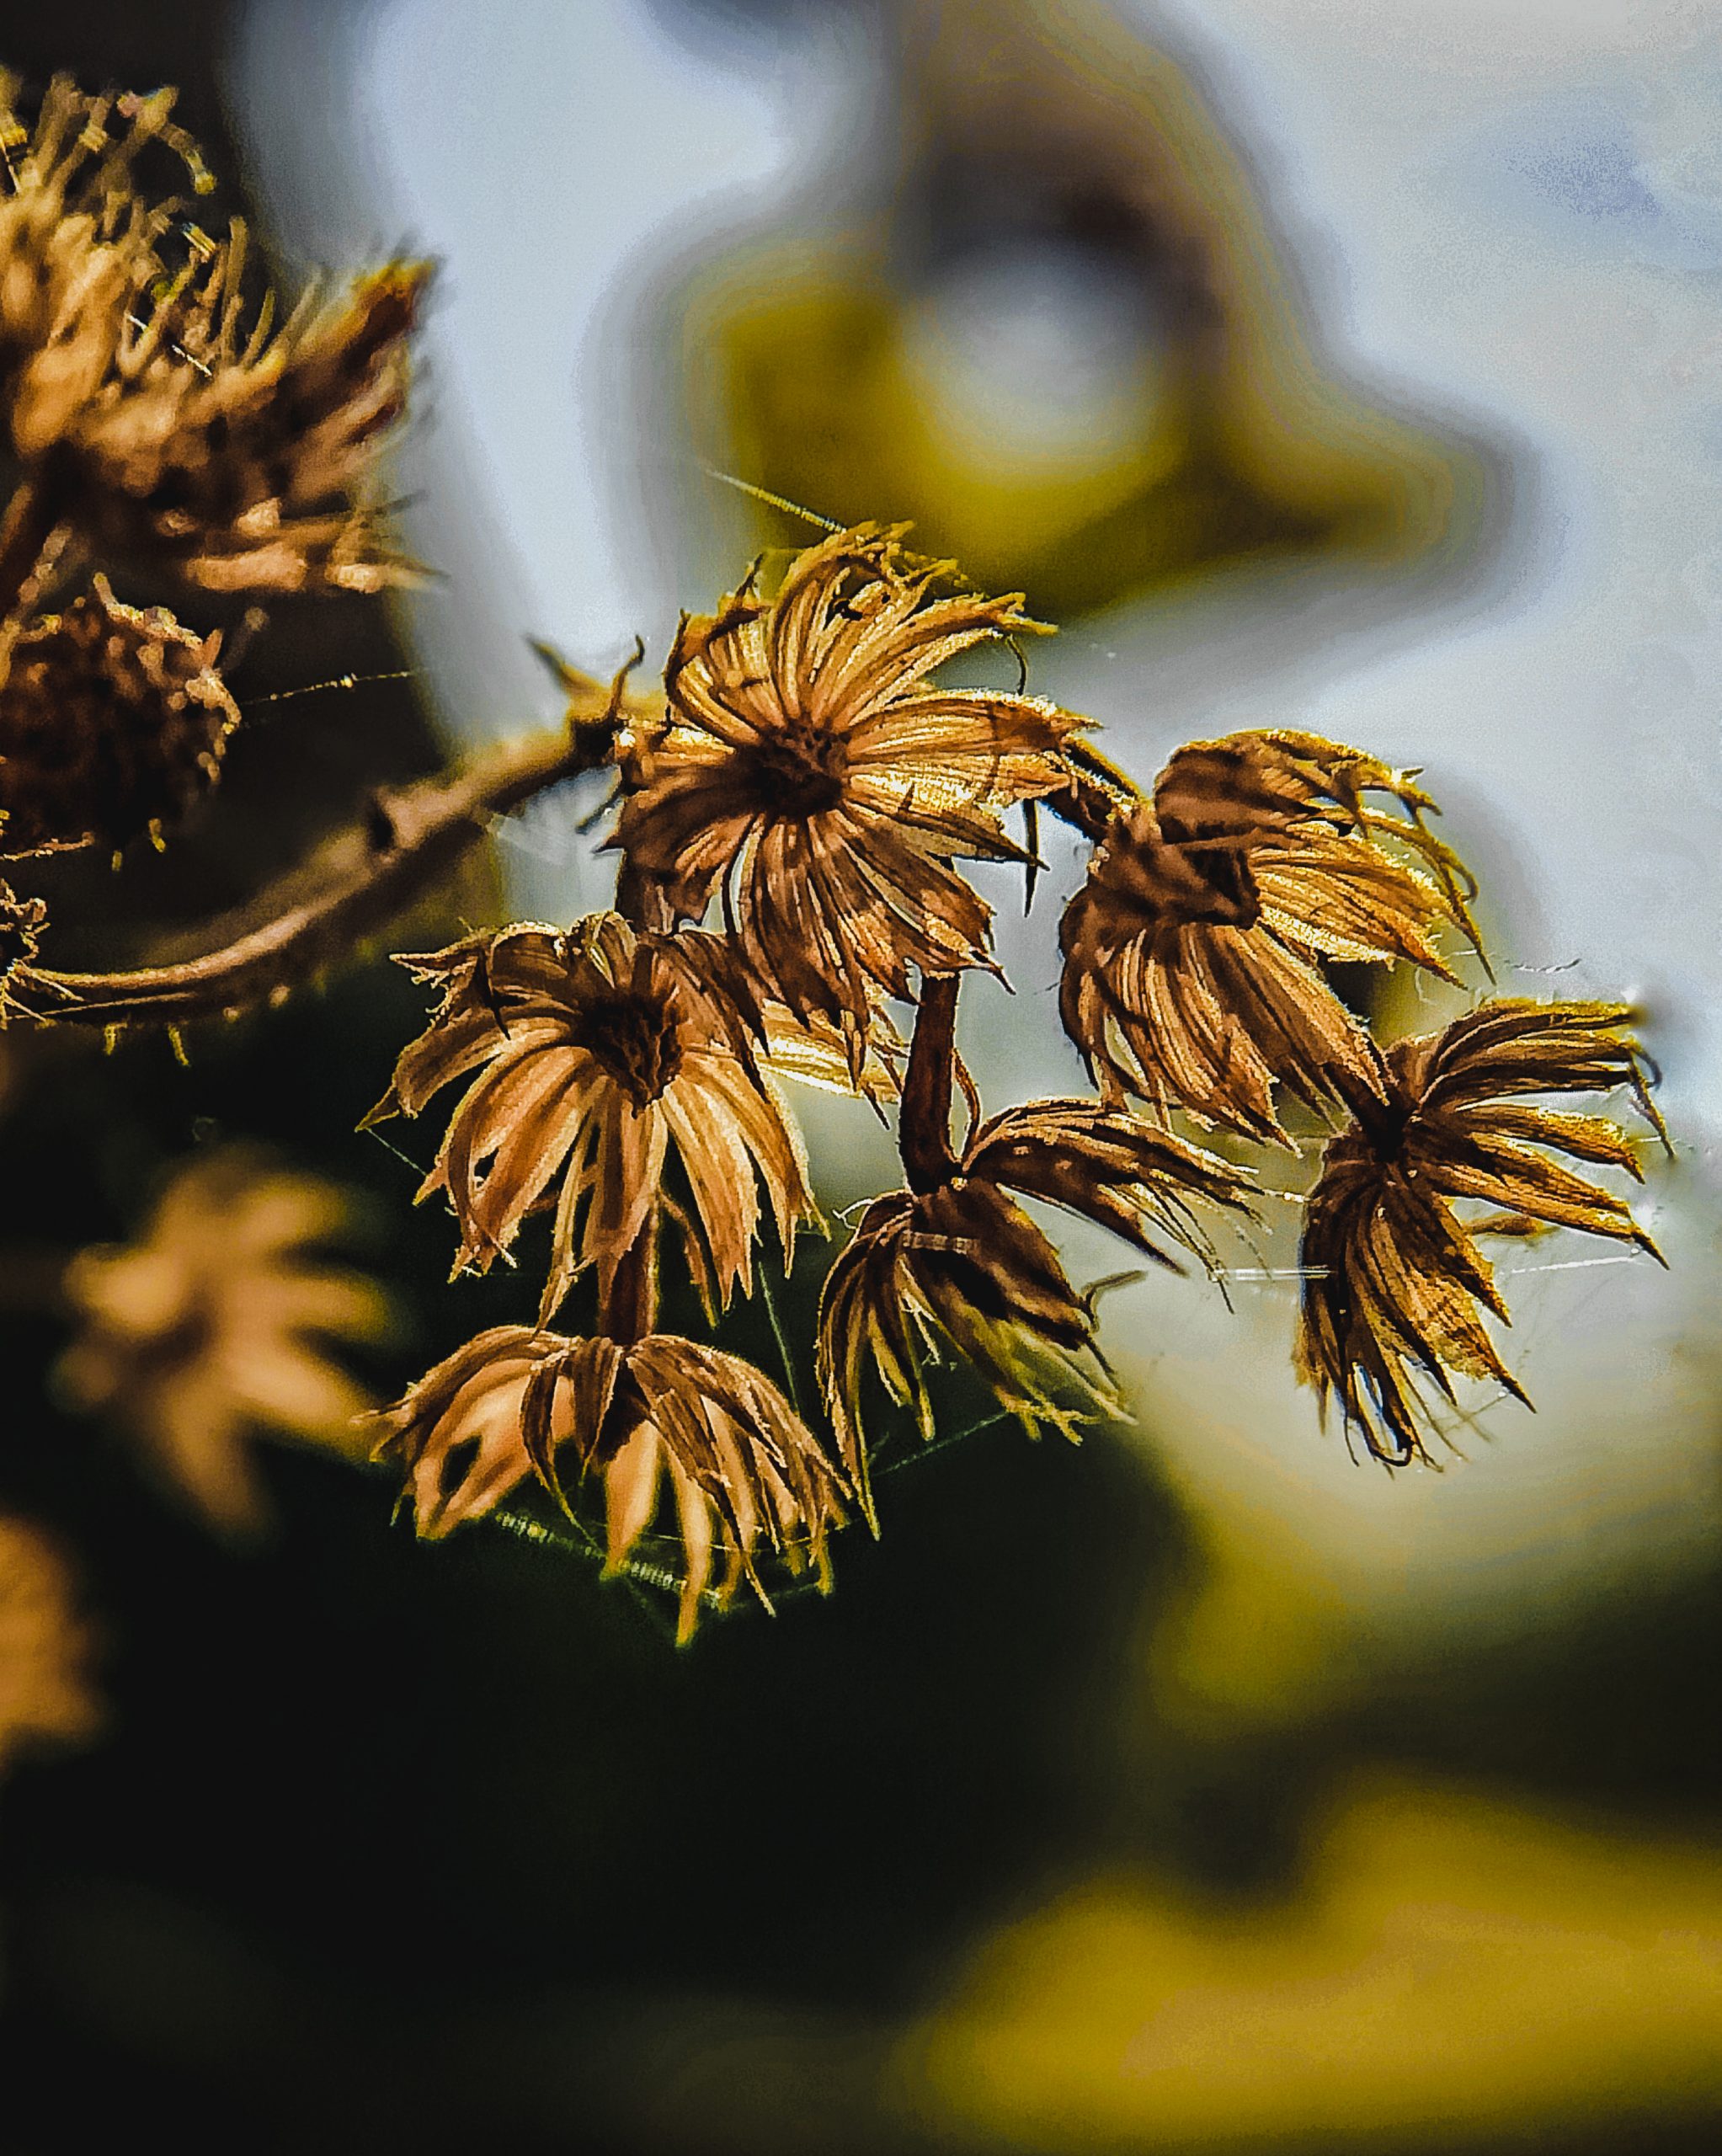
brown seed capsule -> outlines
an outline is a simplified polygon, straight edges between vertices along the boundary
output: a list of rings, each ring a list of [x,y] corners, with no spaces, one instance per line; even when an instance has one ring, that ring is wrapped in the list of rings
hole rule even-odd
[[[51,85],[31,128],[15,118],[16,79],[0,73],[0,126],[9,146],[0,177],[0,424],[23,467],[38,541],[70,527],[97,550],[143,558],[204,589],[248,593],[328,587],[372,590],[410,572],[380,541],[374,513],[348,498],[364,490],[378,443],[403,411],[410,334],[428,272],[423,264],[389,264],[322,312],[302,307],[278,328],[273,294],[253,295],[243,222],[215,238],[184,218],[184,182],[203,194],[212,184],[189,137],[172,122],[173,91],[117,99],[87,95],[63,77]],[[171,152],[165,195],[154,196],[140,174]]]
[[[20,899],[9,884],[0,879],[0,1019],[3,1019],[8,1001],[8,985],[17,969],[32,964],[38,953],[40,933],[46,925],[47,911],[45,902],[38,898]]]
[[[20,632],[11,648],[0,696],[0,856],[14,857],[97,843],[117,851],[143,834],[173,824],[216,782],[226,741],[241,716],[216,667],[220,632],[201,638],[160,607],[141,611],[115,602],[104,579],[96,578],[93,593],[78,598],[61,613],[40,617]]]
[[[661,936],[635,931],[615,914],[592,915],[564,934],[522,925],[403,963],[445,989],[429,1028],[402,1054],[390,1093],[372,1115],[418,1114],[445,1084],[470,1079],[420,1198],[446,1192],[462,1231],[456,1268],[483,1271],[509,1251],[525,1219],[555,1198],[552,1269],[540,1315],[547,1323],[579,1271],[595,1266],[602,1296],[661,1198],[667,1164],[679,1160],[693,1206],[679,1215],[690,1265],[709,1304],[727,1303],[736,1283],[752,1292],[752,1246],[760,1224],[762,1189],[788,1261],[798,1222],[817,1220],[798,1134],[768,1071],[751,1052],[747,985],[721,939],[693,930]]]

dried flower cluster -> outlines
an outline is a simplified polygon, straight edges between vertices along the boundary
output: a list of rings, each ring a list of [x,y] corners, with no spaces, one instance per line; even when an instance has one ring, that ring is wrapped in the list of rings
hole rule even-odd
[[[160,835],[216,782],[223,744],[239,716],[219,670],[220,635],[190,630],[160,606],[142,612],[117,601],[99,565],[211,593],[257,596],[296,590],[374,590],[406,572],[381,539],[375,509],[362,498],[378,445],[403,408],[407,344],[425,272],[414,265],[387,268],[322,313],[303,306],[278,326],[274,294],[252,292],[243,224],[213,237],[188,220],[183,191],[205,195],[214,184],[189,137],[171,120],[173,93],[97,97],[56,79],[29,124],[18,115],[19,84],[0,75],[6,192],[0,198],[0,441],[17,474],[0,533],[0,856],[99,843],[115,851],[141,834]],[[171,192],[152,193],[145,176],[160,169]]]
[[[1330,963],[1406,964],[1454,983],[1456,957],[1479,947],[1469,877],[1427,823],[1435,806],[1413,778],[1357,751],[1294,732],[1253,732],[1181,749],[1146,797],[1084,743],[1088,721],[1025,693],[941,687],[936,670],[957,654],[1031,630],[1017,598],[987,599],[907,548],[901,526],[841,531],[792,559],[772,590],[760,564],[713,616],[682,619],[657,712],[631,711],[611,749],[621,786],[617,905],[563,931],[520,926],[407,962],[442,998],[376,1113],[420,1114],[445,1086],[464,1084],[421,1196],[445,1194],[459,1225],[456,1272],[511,1255],[529,1215],[552,1216],[538,1326],[493,1329],[455,1353],[382,1417],[381,1454],[402,1461],[421,1533],[441,1534],[536,1482],[567,1511],[600,1479],[610,1564],[679,1542],[682,1632],[744,1580],[765,1596],[756,1552],[824,1568],[826,1536],[851,1506],[877,1527],[863,1397],[871,1378],[931,1437],[930,1363],[954,1353],[1028,1429],[1065,1433],[1122,1410],[1099,1348],[1095,1313],[1024,1198],[1101,1225],[1153,1262],[1217,1267],[1208,1222],[1252,1211],[1252,1177],[1172,1128],[1173,1119],[1290,1150],[1283,1101],[1335,1122],[1309,1204],[1298,1369],[1382,1460],[1410,1460],[1433,1425],[1415,1382],[1506,1374],[1479,1313],[1506,1315],[1476,1238],[1538,1221],[1650,1244],[1618,1199],[1548,1159],[1549,1150],[1637,1172],[1619,1128],[1522,1097],[1632,1086],[1649,1107],[1623,1008],[1487,1001],[1431,1039],[1380,1045],[1332,985]],[[754,1283],[751,1246],[769,1210],[787,1265],[796,1225],[815,1218],[793,1120],[776,1080],[786,1073],[893,1097],[904,1187],[872,1203],[824,1283],[815,1358],[830,1448],[760,1372],[658,1329],[659,1241],[671,1225],[710,1318]],[[1064,913],[1061,1014],[1100,1097],[1035,1102],[984,1119],[954,1039],[962,976],[992,966],[988,908],[960,873],[966,859],[1032,861],[1005,826],[1006,810],[1038,803],[1093,842],[1090,870]],[[596,1286],[591,1329],[576,1339],[544,1330],[588,1272]],[[905,1068],[890,1018],[888,999],[914,1006]],[[968,1137],[951,1134],[957,1092],[970,1107]]]
[[[829,1537],[854,1512],[878,1527],[870,1463],[870,1387],[934,1433],[933,1364],[953,1356],[1031,1433],[1121,1413],[1093,1307],[1030,1207],[1047,1204],[1103,1227],[1151,1263],[1219,1269],[1210,1225],[1252,1214],[1253,1177],[1197,1139],[1296,1148],[1287,1118],[1329,1129],[1307,1206],[1297,1370],[1382,1460],[1418,1455],[1462,1376],[1518,1388],[1487,1325],[1507,1314],[1483,1249],[1490,1234],[1564,1225],[1655,1251],[1621,1199],[1554,1156],[1636,1175],[1633,1147],[1614,1121],[1543,1100],[1629,1087],[1655,1123],[1623,1006],[1486,1001],[1430,1038],[1382,1043],[1336,990],[1334,965],[1408,966],[1457,987],[1474,890],[1413,774],[1303,733],[1256,730],[1179,749],[1146,792],[1088,744],[1089,720],[1037,696],[941,679],[949,662],[1045,632],[1016,595],[990,598],[907,545],[908,526],[872,523],[829,535],[676,628],[658,694],[592,681],[547,654],[570,696],[565,726],[463,773],[381,795],[221,947],[172,966],[83,976],[40,966],[43,908],[0,883],[0,1020],[170,1025],[280,997],[395,916],[506,812],[578,771],[607,769],[616,786],[615,905],[567,926],[519,924],[404,961],[438,998],[371,1120],[452,1105],[421,1193],[453,1210],[456,1274],[516,1262],[547,1214],[534,1323],[492,1326],[447,1357],[371,1424],[427,1537],[533,1492],[622,1566],[674,1580],[683,1636],[744,1585],[767,1598],[771,1561],[827,1582]],[[109,580],[135,568],[205,595],[374,590],[406,572],[380,536],[370,494],[376,450],[401,411],[422,270],[386,268],[323,313],[251,299],[243,226],[211,237],[142,176],[165,165],[195,195],[211,184],[166,93],[114,99],[55,83],[28,121],[0,79],[0,430],[17,475],[0,526],[0,857],[156,838],[216,783],[237,711],[221,675],[221,638],[121,601]],[[255,1517],[243,1439],[252,1425],[320,1435],[360,1404],[307,1335],[364,1337],[379,1316],[371,1290],[304,1257],[331,1218],[324,1193],[220,1157],[174,1182],[136,1249],[83,1256],[68,1278],[83,1329],[63,1367],[71,1391],[126,1422],[213,1521]],[[822,1414],[804,1412],[787,1342],[783,1387],[729,1350],[663,1329],[659,1265],[675,1249],[712,1326],[763,1278],[754,1246],[768,1219],[786,1271],[799,1228],[821,1225],[785,1079],[847,1089],[895,1116],[904,1187],[873,1200],[825,1280],[812,1359]],[[989,910],[964,865],[1035,860],[1041,809],[1085,835],[1092,858],[1062,918],[1060,1014],[1096,1092],[984,1113],[956,1045],[963,977],[996,969]]]

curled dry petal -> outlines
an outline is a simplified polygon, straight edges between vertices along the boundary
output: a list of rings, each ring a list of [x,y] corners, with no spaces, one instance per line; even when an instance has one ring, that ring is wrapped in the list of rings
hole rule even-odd
[[[842,1029],[856,1071],[877,994],[908,995],[912,967],[930,975],[985,963],[990,911],[952,865],[961,858],[1024,858],[1004,830],[1004,811],[1069,784],[1060,745],[1081,721],[1042,699],[986,690],[936,688],[929,679],[940,665],[976,644],[1037,631],[1016,596],[994,599],[952,589],[952,565],[915,560],[901,546],[904,528],[868,525],[838,534],[797,557],[770,601],[746,584],[712,616],[684,618],[666,670],[667,721],[634,739],[623,763],[628,791],[616,835],[634,868],[660,882],[683,916],[698,919],[717,893],[761,982],[800,1020],[824,1017]]]
[[[1330,1142],[1308,1206],[1301,1257],[1305,1277],[1296,1366],[1324,1407],[1337,1396],[1347,1430],[1357,1430],[1376,1457],[1399,1465],[1421,1454],[1428,1414],[1415,1383],[1420,1373],[1452,1401],[1453,1376],[1491,1379],[1529,1405],[1482,1321],[1485,1310],[1506,1323],[1508,1310],[1476,1239],[1480,1233],[1523,1233],[1531,1225],[1572,1227],[1660,1254],[1621,1198],[1548,1156],[1553,1153],[1641,1175],[1630,1140],[1611,1118],[1540,1107],[1524,1096],[1632,1088],[1658,1131],[1624,1006],[1591,1002],[1549,1005],[1506,998],[1485,1003],[1437,1033],[1396,1043],[1386,1054],[1386,1100],[1369,1105]],[[1492,1210],[1483,1218],[1461,1218],[1454,1202],[1475,1201]]]
[[[774,1084],[752,1049],[760,1017],[723,942],[694,930],[662,937],[637,933],[614,913],[591,916],[566,933],[524,925],[404,962],[422,978],[445,983],[443,999],[428,1029],[402,1054],[390,1093],[372,1115],[418,1114],[445,1085],[469,1079],[419,1198],[445,1193],[461,1230],[456,1268],[483,1271],[509,1250],[527,1216],[553,1204],[552,1265],[540,1315],[547,1322],[581,1269],[593,1265],[606,1298],[618,1266],[661,1198],[667,1162],[679,1159],[693,1204],[690,1213],[678,1206],[694,1276],[726,1305],[738,1281],[749,1294],[762,1187],[788,1264],[797,1224],[818,1219],[806,1182],[802,1141]]]
[[[1112,1096],[1137,1095],[1162,1117],[1175,1106],[1259,1141],[1286,1141],[1272,1100],[1276,1081],[1312,1107],[1382,1093],[1379,1054],[1321,974],[1321,961],[1406,962],[1451,979],[1433,936],[1445,922],[1476,942],[1468,905],[1471,885],[1455,857],[1424,825],[1433,804],[1410,777],[1357,752],[1303,734],[1253,733],[1189,745],[1170,759],[1148,803],[1121,814],[1097,849],[1086,883],[1064,916],[1061,1017],[1097,1081]],[[1371,806],[1370,795],[1384,793],[1400,814]]]
[[[827,1278],[820,1305],[818,1369],[842,1457],[872,1518],[860,1399],[870,1357],[890,1397],[913,1408],[923,1438],[934,1428],[924,1365],[943,1340],[976,1367],[1006,1410],[1033,1433],[1048,1426],[1075,1438],[1084,1421],[1122,1412],[1098,1348],[1094,1310],[1068,1279],[1054,1246],[1009,1191],[1058,1204],[1118,1234],[1154,1262],[1179,1270],[1166,1242],[1212,1262],[1196,1204],[1246,1211],[1250,1183],[1240,1170],[1146,1124],[1123,1109],[1076,1101],[1040,1102],[1006,1111],[976,1129],[947,1178],[930,1190],[897,1193],[875,1201]]]
[[[675,1558],[668,1575],[680,1593],[680,1639],[691,1637],[703,1601],[727,1604],[743,1581],[770,1607],[758,1561],[767,1550],[795,1572],[813,1566],[823,1586],[829,1582],[827,1535],[842,1522],[843,1478],[776,1387],[740,1358],[678,1337],[653,1333],[632,1344],[504,1326],[483,1334],[445,1361],[374,1421],[385,1428],[377,1454],[403,1460],[419,1534],[433,1539],[489,1512],[529,1478],[539,1481],[571,1515],[583,1487],[602,1481],[607,1567],[656,1577],[663,1569],[640,1555],[668,1501]]]
[[[326,1184],[267,1166],[242,1149],[197,1158],[168,1186],[138,1242],[125,1249],[87,1249],[72,1264],[67,1284],[80,1326],[61,1368],[68,1392],[83,1406],[105,1412],[138,1439],[156,1465],[214,1526],[232,1531],[256,1526],[264,1509],[246,1446],[253,1429],[339,1447],[353,1418],[370,1404],[362,1389],[323,1353],[321,1339],[365,1342],[385,1330],[387,1306],[373,1283],[316,1260],[311,1247],[339,1230],[347,1209],[339,1193]]]

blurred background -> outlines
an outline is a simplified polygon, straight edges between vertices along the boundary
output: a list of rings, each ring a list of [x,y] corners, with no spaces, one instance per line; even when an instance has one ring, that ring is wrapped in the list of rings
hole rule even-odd
[[[600,674],[812,527],[734,481],[829,518],[894,517],[1061,629],[1033,648],[1032,686],[1101,721],[1109,752],[1144,778],[1188,737],[1288,723],[1420,766],[1484,892],[1502,990],[1633,997],[1678,1143],[1644,1209],[1672,1271],[1549,1239],[1515,1257],[1513,1358],[1539,1412],[1479,1401],[1440,1465],[1392,1476],[1353,1461],[1291,1380],[1295,1222],[1288,1213],[1222,1299],[1189,1281],[1120,1289],[1105,1316],[1138,1422],[1071,1451],[994,1430],[890,1478],[881,1545],[840,1544],[837,1594],[715,1623],[682,1655],[621,1586],[498,1529],[417,1547],[379,1482],[308,1451],[263,1456],[274,1524],[245,1541],[215,1540],[59,1397],[53,1327],[5,1319],[17,1400],[0,1448],[5,1493],[75,1556],[105,1720],[93,1742],[19,1764],[0,1793],[0,2146],[79,2151],[147,2125],[243,2150],[1708,2149],[1722,2127],[1718,1222],[1722,424],[1722,15],[1705,0],[369,0],[67,1],[50,13],[0,4],[0,56],[29,77],[184,85],[181,109],[292,280],[407,249],[440,261],[414,419],[392,467],[408,545],[439,574],[403,602],[279,608],[237,685],[253,712],[205,826],[122,876],[141,936],[235,898],[376,783],[555,713],[530,636]],[[446,1289],[447,1220],[409,1211],[413,1166],[355,1130],[423,1006],[381,961],[206,1041],[22,1059],[0,1118],[0,1184],[29,1234],[81,1243],[132,1231],[166,1163],[211,1137],[254,1140],[358,1194],[349,1255],[391,1292],[397,1326],[362,1366],[380,1394],[520,1304],[507,1277]],[[978,986],[967,1046],[991,1106],[1080,1081],[1053,1010],[1057,909],[1083,865],[1057,830],[1032,914],[1013,878],[991,884],[1014,998]],[[557,797],[499,829],[491,862],[395,948],[504,913],[563,921],[607,896],[610,867]],[[863,1111],[810,1102],[805,1119],[828,1208],[895,1181],[888,1141]],[[808,1252],[788,1290],[804,1338],[824,1257]],[[1394,988],[1381,1015],[1415,1031],[1445,1013]],[[1070,1235],[1075,1278],[1116,1270],[1112,1251]],[[300,695],[344,675],[408,678]]]

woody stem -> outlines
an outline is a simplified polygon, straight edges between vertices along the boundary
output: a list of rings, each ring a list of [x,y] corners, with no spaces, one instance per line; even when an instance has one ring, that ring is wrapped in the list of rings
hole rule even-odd
[[[958,1162],[949,1138],[955,1066],[954,1026],[960,976],[954,974],[924,978],[904,1084],[898,1123],[898,1146],[909,1188],[919,1193],[938,1188],[952,1178]]]
[[[13,1010],[40,1022],[75,1022],[110,1027],[152,1024],[171,1026],[277,1001],[385,928],[445,877],[488,832],[495,821],[555,784],[606,763],[612,750],[616,715],[613,703],[599,716],[572,718],[566,728],[508,745],[465,771],[375,792],[360,817],[251,903],[219,946],[178,963],[110,973],[72,973],[19,964],[7,983]]]
[[[600,1305],[596,1329],[600,1335],[630,1346],[649,1335],[657,1326],[659,1291],[658,1255],[659,1224],[658,1210],[654,1206],[632,1243],[616,1267]]]

